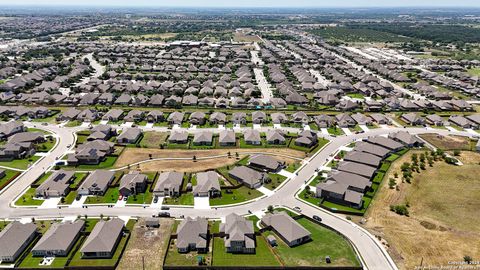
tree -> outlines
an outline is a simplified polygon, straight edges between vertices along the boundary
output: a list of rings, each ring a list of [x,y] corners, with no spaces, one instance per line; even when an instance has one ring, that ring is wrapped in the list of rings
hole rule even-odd
[[[197,158],[195,154],[192,159],[193,159],[193,162],[196,162]]]
[[[461,152],[461,151],[457,149],[456,150],[455,149],[453,153],[454,155],[455,156],[460,156]]]
[[[267,209],[268,212],[271,213],[274,211],[274,207],[271,205],[269,205]]]
[[[468,255],[465,255],[463,258],[466,263],[469,264],[472,262],[472,257]]]

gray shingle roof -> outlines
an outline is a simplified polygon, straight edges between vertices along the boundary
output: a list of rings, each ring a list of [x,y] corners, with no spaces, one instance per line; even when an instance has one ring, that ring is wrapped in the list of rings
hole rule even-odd
[[[124,226],[124,221],[117,218],[106,221],[102,220],[97,223],[84,243],[80,251],[84,253],[91,252],[113,252],[115,247],[116,241],[121,233]]]

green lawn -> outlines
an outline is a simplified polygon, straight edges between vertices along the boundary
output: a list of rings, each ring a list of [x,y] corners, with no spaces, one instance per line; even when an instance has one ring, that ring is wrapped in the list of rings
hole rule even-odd
[[[213,254],[213,266],[237,266],[241,263],[242,266],[280,266],[279,262],[274,255],[263,236],[256,236],[256,254],[237,254],[227,253],[225,250],[225,246],[223,238],[217,237],[213,239],[214,243]]]
[[[118,187],[114,187],[116,188],[108,188],[104,196],[96,196],[90,197],[92,196],[87,197],[85,204],[101,204],[108,203],[113,204],[117,202],[119,195]]]
[[[211,252],[210,252],[206,254],[199,254],[196,252],[183,253],[179,253],[176,246],[172,241],[168,249],[166,258],[165,259],[164,265],[175,266],[198,266],[198,262],[197,257],[200,256],[204,258],[206,262],[206,265],[210,265],[212,254]]]
[[[232,204],[244,202],[258,197],[262,196],[263,194],[257,190],[248,188],[248,187],[243,186],[237,189],[230,189],[231,193],[229,194],[224,190],[220,191],[222,192],[222,197],[216,198],[211,198],[210,200],[210,204],[211,206]]]
[[[57,141],[53,138],[49,138],[43,143],[41,143],[37,145],[36,144],[36,148],[38,152],[47,152],[51,150],[55,146],[56,142]]]
[[[265,187],[271,190],[273,190],[276,188],[287,179],[287,177],[277,174],[269,173],[268,175],[271,180],[271,182],[263,185]]]
[[[15,203],[16,205],[21,206],[37,206],[41,205],[44,201],[45,200],[38,199],[34,199],[35,195],[35,188],[29,188],[26,193],[23,194]]]
[[[32,157],[24,159],[20,159],[9,161],[4,161],[0,162],[0,166],[11,167],[11,168],[22,169],[27,169],[29,166],[30,165],[34,163],[39,159],[40,159],[40,156],[32,156]]]
[[[118,156],[107,156],[105,160],[101,162],[97,165],[89,165],[83,164],[76,166],[61,166],[63,169],[70,170],[74,169],[79,170],[89,170],[104,169],[108,169],[113,167],[118,158]]]
[[[353,98],[360,99],[364,99],[365,97],[363,94],[359,93],[348,93],[347,96]]]
[[[294,173],[299,167],[300,169],[301,164],[299,162],[295,162],[290,164],[284,169],[289,172]]]
[[[190,193],[185,193],[181,194],[181,196],[177,198],[169,198],[171,197],[164,198],[163,204],[168,205],[194,205],[194,198],[193,193],[189,192]]]
[[[330,127],[327,129],[329,134],[339,136],[344,134],[343,130],[342,129],[335,126],[336,127]]]
[[[34,182],[35,185],[39,185],[46,181],[50,175],[52,175],[53,172],[51,171],[45,173]]]
[[[73,247],[66,257],[55,257],[55,258],[50,266],[43,266],[39,265],[40,263],[43,259],[43,257],[33,257],[32,253],[30,252],[26,258],[21,262],[18,268],[27,268],[32,269],[30,268],[55,269],[59,269],[57,268],[63,269],[67,264],[69,260],[69,259],[73,254],[75,249],[81,245],[84,240],[84,237],[81,237]]]
[[[69,264],[69,266],[74,266],[97,267],[114,267],[119,259],[120,259],[122,252],[128,240],[128,236],[126,235],[121,238],[121,239],[118,245],[112,258],[104,259],[82,259],[80,250],[79,252],[78,250],[74,255],[72,259]]]
[[[129,196],[127,200],[127,204],[149,204],[151,203],[153,198],[153,194],[150,191],[150,185],[148,185],[145,193],[141,193],[136,195]]]
[[[476,76],[480,76],[480,68],[470,68],[472,69],[468,69],[468,73],[471,75]]]
[[[81,121],[75,120],[74,121],[70,121],[64,126],[67,127],[76,127],[81,125],[82,123]]]
[[[20,173],[21,172],[10,170],[5,170],[5,176],[0,179],[0,190],[4,188],[3,187],[7,185],[17,177]]]
[[[303,266],[307,265],[312,266],[360,266],[359,262],[353,249],[349,242],[339,234],[333,231],[304,218],[302,218],[296,221],[311,233],[312,241],[295,247],[288,247],[277,235],[277,241],[278,245],[274,250],[284,262],[286,266]],[[332,263],[327,265],[325,261],[325,256],[330,256]]]

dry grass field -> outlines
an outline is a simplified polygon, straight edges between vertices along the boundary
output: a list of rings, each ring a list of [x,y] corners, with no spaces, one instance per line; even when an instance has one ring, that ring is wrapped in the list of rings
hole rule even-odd
[[[436,134],[421,134],[420,137],[436,147],[445,150],[452,150],[456,149],[465,150],[472,150],[472,146],[473,146],[468,137],[456,136],[444,136]]]
[[[145,222],[143,219],[136,223],[130,239],[117,269],[122,270],[131,270],[142,269],[143,264],[142,259],[143,257],[145,264],[145,269],[162,269],[164,256],[168,246],[168,240],[174,223],[174,219],[161,219],[160,228],[152,229],[148,229],[144,226]]]
[[[272,148],[250,149],[222,149],[200,150],[163,149],[130,148],[126,148],[115,164],[117,168],[141,161],[150,159],[149,155],[152,155],[152,159],[159,158],[192,158],[192,160],[162,160],[147,162],[139,165],[135,165],[135,169],[142,171],[170,171],[174,170],[184,172],[193,172],[209,170],[233,164],[237,161],[234,154],[238,152],[240,158],[246,157],[246,153],[257,152],[279,154],[300,158],[304,158],[306,153],[288,148]],[[287,157],[275,156],[276,159],[284,161],[288,164],[295,162],[296,160]],[[220,157],[212,159],[202,160],[198,158],[205,157],[223,155],[227,155],[229,151],[231,154],[231,158],[225,157]],[[193,162],[193,156],[196,156],[197,161]]]
[[[475,259],[480,258],[480,225],[480,215],[478,215],[480,207],[480,154],[472,152],[462,152],[459,158],[465,165],[461,166],[449,165],[442,161],[438,161],[430,168],[427,164],[427,169],[419,174],[415,173],[411,184],[401,183],[400,176],[397,182],[399,190],[388,188],[388,179],[394,176],[394,172],[400,172],[400,167],[403,162],[410,162],[411,154],[415,152],[419,153],[423,151],[410,151],[392,165],[375,199],[370,206],[365,217],[367,221],[365,225],[368,230],[387,241],[389,248],[389,252],[401,269],[413,269],[421,263],[422,257],[424,266],[428,265],[433,266],[448,265],[449,261],[463,261],[463,257],[467,255]],[[389,210],[389,205],[410,204],[410,217],[400,216]]]
[[[254,35],[246,34],[242,32],[235,32],[234,35],[234,41],[239,42],[256,42],[260,43],[263,41],[256,35]]]

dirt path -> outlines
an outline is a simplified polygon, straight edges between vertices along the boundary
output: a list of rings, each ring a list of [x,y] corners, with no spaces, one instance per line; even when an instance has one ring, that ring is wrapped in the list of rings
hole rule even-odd
[[[174,170],[184,172],[192,172],[208,170],[233,164],[237,161],[235,153],[239,153],[239,158],[246,157],[246,153],[259,152],[271,154],[275,155],[276,159],[284,161],[288,164],[297,161],[293,158],[301,159],[305,158],[304,152],[285,148],[237,149],[223,149],[201,150],[173,150],[137,148],[126,148],[115,164],[116,169],[132,164],[143,161],[149,161],[138,165],[132,165],[134,168],[143,171],[170,171]],[[152,159],[163,158],[186,158],[189,160],[155,160],[150,162],[150,154]],[[200,160],[204,157],[220,156],[215,158]],[[197,160],[195,163],[192,156],[196,156]],[[231,159],[227,157],[229,151],[231,155]]]

